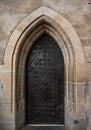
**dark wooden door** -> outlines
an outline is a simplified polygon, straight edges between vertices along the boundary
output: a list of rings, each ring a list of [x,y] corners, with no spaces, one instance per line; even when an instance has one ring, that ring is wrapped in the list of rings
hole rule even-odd
[[[27,58],[26,65],[26,120],[27,124],[64,124],[64,62],[62,53],[59,47],[56,42],[53,38],[46,34],[44,34],[39,38],[37,39],[31,48]]]

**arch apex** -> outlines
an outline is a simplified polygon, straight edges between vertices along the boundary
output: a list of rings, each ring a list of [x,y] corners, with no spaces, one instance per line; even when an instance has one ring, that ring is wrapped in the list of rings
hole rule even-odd
[[[42,16],[44,16],[44,20],[47,20],[46,16],[51,20],[54,25],[55,26],[56,26],[57,23],[58,27],[58,28],[62,29],[66,35],[69,39],[69,40],[71,43],[73,50],[74,48],[76,58],[76,62],[79,63],[84,63],[84,56],[83,51],[80,40],[76,32],[70,23],[62,16],[57,12],[53,10],[48,7],[44,6],[41,6],[41,7],[37,9],[24,18],[21,22],[16,28],[11,36],[9,41],[8,44],[8,45],[13,47],[15,50],[17,44],[17,48],[19,48],[19,46],[20,42],[18,42],[19,40],[24,34],[27,29],[30,28],[30,31],[33,27],[35,23],[36,24],[40,22],[40,17],[42,17],[43,20],[43,17]],[[8,50],[9,51],[10,51],[7,47],[6,49],[4,62],[6,63],[7,59],[6,61],[7,57],[7,54],[9,54]],[[75,51],[76,46],[79,46],[80,49],[78,51],[80,52]],[[12,60],[12,55],[14,54],[11,54],[11,58]],[[79,59],[79,54],[81,54],[80,57]],[[55,27],[53,27],[55,28],[57,27]],[[61,37],[61,34],[60,35]]]

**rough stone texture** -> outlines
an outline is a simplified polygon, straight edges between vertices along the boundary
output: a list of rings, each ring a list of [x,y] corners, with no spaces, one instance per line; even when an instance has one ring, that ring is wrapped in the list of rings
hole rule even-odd
[[[44,5],[45,5],[54,9],[55,10],[59,11],[60,13],[75,12],[81,12],[82,13],[91,12],[91,5],[89,4],[91,1],[87,0],[73,0],[75,1],[70,0],[66,1],[68,0],[52,0],[52,2],[48,0],[42,0],[43,4]]]
[[[0,38],[6,38],[10,37],[10,36],[17,25],[21,20],[23,18],[27,15],[25,14],[13,14],[5,13],[1,15],[0,16]]]
[[[91,10],[91,1],[89,0],[73,0],[75,1],[70,0],[66,1],[68,0],[52,0],[52,2],[48,0],[18,0],[20,1],[16,0],[0,0],[0,11],[1,13],[5,12],[14,13],[12,12],[17,13],[28,13],[43,5],[47,6],[61,13],[74,12],[88,13],[89,12],[90,14]],[[68,6],[65,6],[66,5]]]
[[[88,129],[86,130],[90,130],[91,128],[91,82],[90,82],[86,84],[87,89],[86,92],[86,96],[87,94],[86,99],[86,104],[87,114],[86,112],[87,116]]]
[[[82,13],[84,14],[76,13],[77,14],[73,13],[68,13],[70,14],[63,14],[64,17],[68,19],[66,20],[70,20],[68,21],[72,24],[80,38],[87,38],[87,39],[91,37],[91,15],[90,14],[86,14]]]
[[[74,130],[86,130],[87,128],[87,120],[83,119],[79,120],[81,121],[75,121],[75,126]]]
[[[3,63],[3,57],[5,49],[4,49],[6,44],[7,44],[9,38],[12,33],[12,32],[22,19],[28,14],[38,8],[42,6],[43,5],[47,6],[47,7],[51,8],[60,13],[71,23],[76,30],[76,31],[80,37],[81,38],[86,38],[86,39],[90,38],[91,34],[91,25],[90,27],[91,21],[91,1],[89,0],[73,0],[75,1],[69,0],[70,1],[64,0],[52,0],[52,2],[48,0],[13,0],[0,0],[0,44],[2,44],[0,48],[0,63]],[[89,62],[90,58],[87,57],[89,55],[90,55],[90,52],[87,46],[84,47],[85,52],[85,56],[88,58],[85,60]],[[89,52],[87,53],[86,51],[88,50]],[[65,6],[66,5],[68,6]]]
[[[13,0],[0,0],[0,11],[1,13],[5,13],[8,12],[12,14],[13,13],[28,13],[40,7],[41,5],[42,7],[42,3],[41,0],[18,0],[20,1],[16,0],[11,1]]]
[[[69,76],[68,81],[70,81],[68,85],[68,89],[66,93],[66,99],[68,103],[67,109],[68,113],[66,113],[66,123],[67,121],[69,125],[67,129],[67,130],[91,130],[91,0],[51,0],[53,1],[47,0],[0,0],[0,64],[4,64],[4,55],[7,44],[10,37],[12,33],[16,27],[23,19],[23,18],[36,9],[42,6],[46,6],[56,11],[66,18],[72,25],[76,31],[81,41],[81,44],[83,48],[84,56],[85,60],[85,64],[78,64],[77,67],[77,78],[78,84],[72,83],[74,79],[73,78],[73,72],[71,72]],[[11,111],[11,105],[8,103],[11,103],[11,99],[10,90],[11,92],[10,86],[6,87],[6,85],[5,85],[3,89],[3,91],[0,97],[0,130],[14,130],[15,125],[14,122],[14,118]],[[21,125],[21,118],[25,115],[20,116],[18,115],[23,113],[19,112],[17,112],[16,114],[17,116],[18,114],[16,124],[20,123]],[[9,78],[10,77],[6,76],[3,81],[7,84]],[[2,73],[0,73],[0,82],[2,79],[2,77],[4,77]],[[72,65],[67,68],[71,71]],[[22,104],[20,101],[19,105],[21,106]],[[70,77],[72,77],[72,80],[70,80]],[[6,118],[8,119],[8,124],[6,119]],[[77,95],[76,93],[77,90]],[[70,129],[69,128],[70,125]]]
[[[5,62],[3,61],[4,57],[4,54],[6,46],[10,37],[10,36],[17,25],[21,20],[21,19],[25,17],[26,14],[12,14],[12,15],[8,13],[4,13],[3,15],[0,15],[0,63],[1,63]]]
[[[1,65],[4,61],[3,62],[4,56],[4,54],[6,46],[10,37],[10,36],[15,28],[19,23],[27,14],[36,9],[40,7],[41,5],[42,7],[41,0],[19,0],[21,1],[15,0],[0,0],[0,63]]]
[[[81,41],[83,48],[85,60],[86,63],[91,63],[91,38],[87,38],[85,39],[81,39]]]
[[[3,65],[4,60],[3,62],[5,49],[6,48],[7,40],[5,39],[1,39],[0,42],[0,64],[1,62]]]

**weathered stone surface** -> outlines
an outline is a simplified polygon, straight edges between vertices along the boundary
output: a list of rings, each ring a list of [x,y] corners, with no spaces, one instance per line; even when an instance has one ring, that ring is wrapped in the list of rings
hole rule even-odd
[[[86,62],[91,62],[91,46],[84,46],[84,49]]]
[[[41,0],[12,0],[14,1],[10,0],[0,0],[0,13],[8,12],[11,13],[28,13],[40,7],[41,5],[42,7]]]
[[[91,70],[90,72],[91,68],[91,63],[87,63],[86,65],[85,63],[85,81],[86,83],[91,82]]]
[[[87,63],[91,62],[91,39],[89,38],[87,39],[81,39],[81,41],[83,48],[85,60],[86,63],[87,61]]]
[[[6,39],[2,39],[1,41],[0,39],[0,64],[4,63],[4,55],[6,47],[7,40]]]
[[[23,17],[27,14],[23,14],[19,15],[21,14],[17,15],[19,14],[15,15],[11,15],[7,13],[3,15],[0,15],[0,63],[1,65],[4,61],[4,54],[6,47],[6,46],[11,35],[13,31],[17,25],[18,23],[19,25],[19,21],[20,22],[22,18],[25,18]]]
[[[67,62],[65,64],[67,71],[65,75],[66,75],[65,91],[66,97],[65,96],[66,101],[65,114],[65,122],[67,129],[68,130],[91,130],[91,1],[89,0],[51,0],[53,1],[47,0],[0,0],[0,64],[4,63],[4,55],[6,47],[6,45],[10,50],[7,57],[7,63],[9,63],[11,53],[12,49],[16,46],[11,47],[7,45],[9,39],[12,33],[23,18],[29,13],[42,6],[43,5],[48,7],[62,14],[72,25],[76,31],[79,36],[81,40],[82,45],[86,64],[81,64],[69,63],[69,66]],[[8,70],[7,68],[12,68],[12,64],[8,64],[8,66],[5,70],[0,69],[0,81],[2,85],[3,83],[3,89],[0,89],[1,93],[0,94],[0,130],[15,130],[14,116],[17,116],[16,120],[17,128],[24,125],[25,117],[25,112],[23,111],[25,107],[25,103],[22,102],[22,96],[23,92],[22,87],[16,95],[15,91],[16,87],[14,89],[15,80],[13,77],[15,73],[11,76],[12,72],[16,68],[13,68],[13,70]],[[17,32],[16,30],[16,33],[15,38],[19,36],[20,32],[24,26],[21,26]],[[12,102],[15,102],[15,95],[19,96],[19,101],[15,104],[13,106]],[[67,48],[67,52],[71,52],[72,47],[71,46]],[[74,39],[72,43],[74,43],[71,45],[74,45],[75,38],[71,32],[71,35]],[[15,39],[11,40],[13,46],[15,41]],[[78,53],[79,46],[75,48]],[[81,61],[81,53],[79,53],[79,58]],[[17,112],[11,112],[11,110],[15,110],[15,108]],[[70,55],[75,58],[72,52]],[[69,34],[71,30],[69,28],[68,32]],[[54,18],[54,14],[50,14],[48,15],[53,15],[53,19]],[[38,16],[37,12],[35,15]],[[20,79],[21,78],[17,76],[17,78],[19,78]],[[14,82],[12,82],[12,78],[13,80]],[[18,87],[20,88],[22,85]],[[25,90],[25,86],[23,89]],[[30,19],[28,20],[31,20],[31,16]],[[62,20],[59,21],[62,22]],[[63,25],[66,26],[66,24]],[[24,97],[25,99],[25,94]]]
[[[87,130],[87,126],[88,124],[86,119],[81,119],[80,121],[76,121],[75,124],[74,130]]]
[[[71,13],[72,14],[68,13],[70,14],[63,14],[63,15],[73,26],[80,37],[81,38],[89,38],[91,35],[91,25],[90,27],[91,23],[91,15],[89,14],[81,14],[75,13],[77,14]]]
[[[5,13],[7,14],[0,15],[0,39],[4,38],[2,39],[6,38],[10,39],[9,38],[15,28],[19,23],[26,15],[27,14],[18,14],[14,15],[16,14],[10,15],[9,13]]]
[[[81,43],[83,47],[86,46],[91,46],[91,38],[84,38],[79,40],[81,40]]]
[[[76,70],[77,74],[76,75],[77,79],[76,79],[78,83],[81,82],[85,82],[85,66],[86,68],[85,64],[77,64],[76,66]]]
[[[86,92],[85,90],[86,95],[85,99],[86,98],[85,110],[86,109],[87,110],[86,113],[86,119],[87,123],[88,127],[87,125],[87,130],[90,130],[91,128],[91,82],[88,82],[85,84],[86,88]]]
[[[15,113],[11,112],[11,104],[0,104],[0,124],[5,124],[6,123],[7,124],[14,123],[14,114]],[[0,130],[1,130],[1,129],[0,128]]]
[[[70,114],[71,113],[66,112],[68,113],[65,113],[65,121],[67,125],[66,128],[66,130],[74,130],[74,120]]]
[[[86,83],[80,82],[76,83],[78,84],[69,82],[68,85],[68,100],[72,103],[80,103],[84,104],[86,100],[85,98],[86,96]]]
[[[14,13],[12,12],[19,13],[28,13],[43,5],[47,6],[61,13],[74,12],[81,12],[79,13],[83,12],[81,13],[91,12],[91,8],[90,1],[88,0],[73,0],[75,1],[69,0],[70,1],[64,0],[52,0],[52,2],[48,0],[18,0],[20,1],[16,0],[0,0],[0,11],[1,13],[6,12]],[[66,5],[68,6],[65,6]]]
[[[0,130],[15,130],[15,124],[13,123],[9,123],[11,124],[7,123],[3,124],[4,123],[0,124]]]
[[[90,126],[91,127],[90,123],[91,121],[91,82],[87,82],[89,83],[86,83],[86,89],[87,87],[86,92],[86,107],[87,111],[88,123]],[[89,130],[90,130],[90,129],[89,128]]]
[[[77,86],[77,102],[79,103],[83,103],[84,104],[86,100],[85,98],[86,96],[86,88],[85,83],[78,83]]]
[[[74,120],[74,128],[75,128],[75,124],[78,124],[78,123],[80,120],[83,120],[83,119],[86,120],[87,118],[86,116],[88,116],[86,114],[85,104],[75,103],[73,104],[73,114],[72,114],[72,118]],[[70,115],[71,116],[71,114]],[[86,128],[86,127],[85,128]],[[79,130],[79,129],[78,129]],[[86,130],[86,129],[85,130]]]
[[[48,0],[42,0],[43,4],[44,5],[45,5],[52,8],[57,11],[61,12],[60,13],[64,12],[62,13],[69,12],[81,12],[79,13],[84,12],[91,12],[91,7],[89,3],[91,3],[87,0],[72,0],[74,1],[70,0],[66,1],[68,0],[52,0],[52,2]]]

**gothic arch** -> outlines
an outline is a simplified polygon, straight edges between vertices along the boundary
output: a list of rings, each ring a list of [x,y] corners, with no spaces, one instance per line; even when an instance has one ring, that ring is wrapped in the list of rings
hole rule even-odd
[[[77,80],[77,64],[84,63],[84,57],[82,47],[78,36],[74,29],[68,21],[63,17],[59,14],[53,10],[48,8],[48,7],[43,6],[31,13],[22,20],[22,21],[16,28],[11,36],[6,49],[4,60],[3,70],[9,71],[10,72],[8,76],[8,86],[10,86],[11,104],[11,111],[15,111],[16,115],[16,120],[17,118],[17,111],[23,111],[25,107],[24,108],[25,101],[24,88],[25,84],[24,79],[24,74],[25,70],[24,70],[26,59],[28,52],[35,40],[45,32],[52,36],[57,42],[63,54],[65,63],[65,84],[66,89],[65,90],[66,92],[65,99],[69,100],[68,99],[68,82],[74,82],[75,87],[76,86]],[[24,117],[23,115],[22,124],[24,124]],[[68,70],[69,63],[70,64],[71,64],[69,68]],[[67,107],[67,100],[65,103]],[[18,125],[15,127],[19,127],[19,123]],[[66,122],[65,120],[65,124],[68,125]],[[73,75],[73,76],[70,75],[74,74]]]

